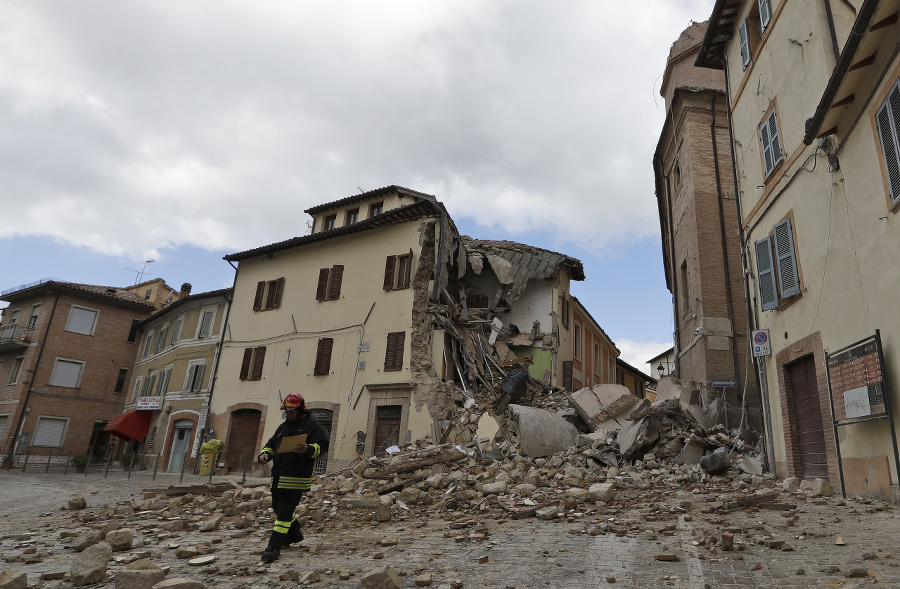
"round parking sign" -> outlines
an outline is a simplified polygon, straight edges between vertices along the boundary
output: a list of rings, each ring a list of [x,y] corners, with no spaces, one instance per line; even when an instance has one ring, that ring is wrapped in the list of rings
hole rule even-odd
[[[754,339],[756,343],[756,344],[761,345],[766,343],[768,338],[766,333],[761,331],[761,332],[756,333]]]

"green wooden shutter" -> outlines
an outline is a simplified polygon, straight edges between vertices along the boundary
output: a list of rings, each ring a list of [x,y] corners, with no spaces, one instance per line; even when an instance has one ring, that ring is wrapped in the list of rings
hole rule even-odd
[[[778,307],[778,299],[770,236],[755,242],[755,247],[757,266],[757,277],[762,311],[770,310]]]

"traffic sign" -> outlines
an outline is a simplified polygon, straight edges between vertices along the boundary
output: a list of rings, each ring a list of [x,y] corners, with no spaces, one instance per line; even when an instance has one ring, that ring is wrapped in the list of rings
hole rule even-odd
[[[753,349],[753,357],[759,357],[771,355],[771,348],[769,336],[769,332],[767,329],[752,331]]]
[[[733,388],[737,387],[737,380],[731,379],[711,379],[711,386],[714,388]]]

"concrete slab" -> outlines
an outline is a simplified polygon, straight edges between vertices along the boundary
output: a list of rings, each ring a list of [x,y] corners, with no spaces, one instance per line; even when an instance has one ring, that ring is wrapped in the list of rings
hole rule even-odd
[[[537,457],[548,456],[573,446],[578,434],[576,427],[564,419],[545,410],[537,408],[512,404],[507,408],[519,424],[519,438],[521,446],[521,454],[528,457]]]

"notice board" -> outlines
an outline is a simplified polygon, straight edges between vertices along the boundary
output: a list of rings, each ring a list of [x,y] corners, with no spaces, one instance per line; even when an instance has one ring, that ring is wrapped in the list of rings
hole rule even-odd
[[[887,412],[885,401],[884,373],[881,358],[879,340],[872,336],[836,353],[827,355],[828,375],[833,398],[835,421],[840,422],[861,418],[884,416]]]

